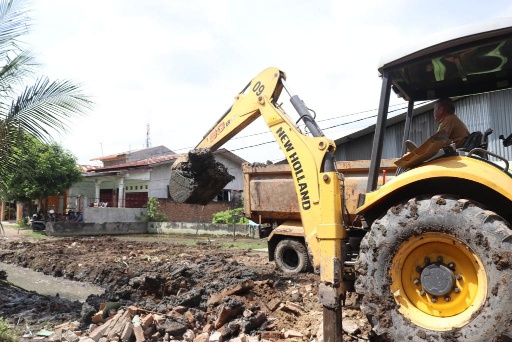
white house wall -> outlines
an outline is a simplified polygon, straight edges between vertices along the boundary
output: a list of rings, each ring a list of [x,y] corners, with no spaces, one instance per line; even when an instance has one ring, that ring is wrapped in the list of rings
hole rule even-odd
[[[167,163],[153,167],[150,177],[148,189],[148,196],[149,198],[153,197],[158,198],[168,198],[168,186],[170,179],[170,175],[171,163]]]
[[[226,185],[224,189],[235,190],[243,190],[243,175],[241,165],[234,162],[226,158],[222,157],[222,153],[215,156],[217,161],[221,163],[226,167],[229,174],[235,177],[235,179]]]
[[[83,182],[76,183],[70,188],[68,193],[68,197],[77,197],[84,196],[88,198],[94,198],[95,192],[95,186],[93,181],[81,181]]]

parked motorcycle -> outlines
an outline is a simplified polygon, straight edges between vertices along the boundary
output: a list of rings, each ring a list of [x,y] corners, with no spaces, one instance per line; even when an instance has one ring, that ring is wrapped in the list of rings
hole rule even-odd
[[[29,225],[33,231],[41,231],[46,230],[46,221],[42,219],[41,220],[37,214],[34,214],[30,220],[29,221]]]

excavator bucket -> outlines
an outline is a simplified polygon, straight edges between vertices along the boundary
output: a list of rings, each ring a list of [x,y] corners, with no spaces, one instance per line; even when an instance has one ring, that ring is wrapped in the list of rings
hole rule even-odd
[[[209,149],[202,148],[193,150],[188,153],[188,157],[178,159],[172,166],[169,188],[170,194],[174,201],[180,203],[197,204],[206,205],[218,195],[227,184],[235,178],[227,172],[227,168],[222,164],[217,162]]]

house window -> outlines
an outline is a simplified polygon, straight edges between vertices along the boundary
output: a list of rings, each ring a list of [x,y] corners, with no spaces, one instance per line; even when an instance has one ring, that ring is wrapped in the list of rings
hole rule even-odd
[[[138,190],[138,186],[135,186],[135,190]]]
[[[222,192],[218,194],[214,201],[223,201],[228,202],[232,201],[231,194],[230,190],[223,189]]]
[[[145,189],[148,189],[148,185],[145,185]]]

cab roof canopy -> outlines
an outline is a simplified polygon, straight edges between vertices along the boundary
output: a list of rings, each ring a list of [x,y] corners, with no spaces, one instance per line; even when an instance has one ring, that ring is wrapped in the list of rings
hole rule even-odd
[[[409,101],[430,100],[445,97],[459,96],[504,89],[512,87],[512,18],[499,18],[488,22],[462,27],[445,32],[436,34],[421,43],[397,51],[382,58],[379,64],[379,71],[382,75],[386,74],[391,79],[393,90],[400,96]]]

